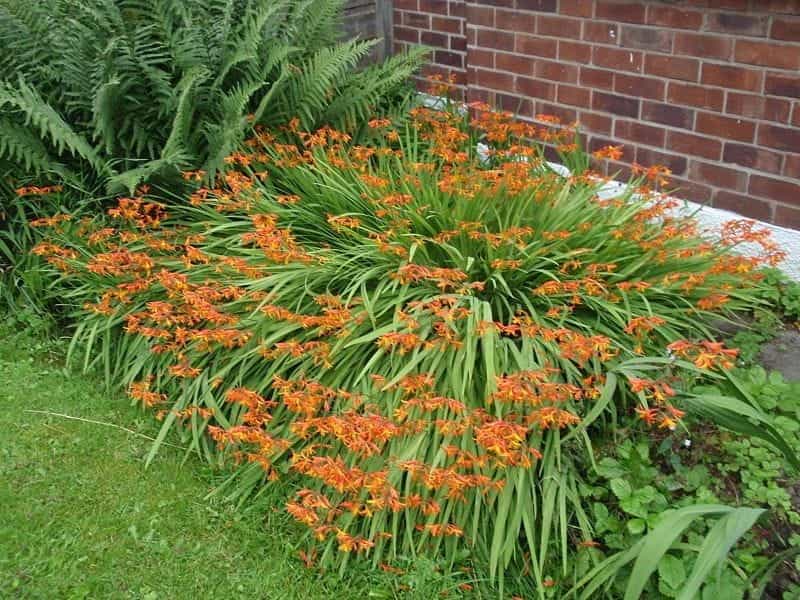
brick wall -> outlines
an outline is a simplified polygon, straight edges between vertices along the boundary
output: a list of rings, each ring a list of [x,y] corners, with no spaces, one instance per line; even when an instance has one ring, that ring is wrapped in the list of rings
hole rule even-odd
[[[394,0],[395,49],[419,42],[433,47],[431,72],[455,75],[467,100],[484,100],[529,119],[543,112],[581,123],[591,149],[610,144],[625,144],[625,163],[664,164],[672,169],[679,196],[800,230],[800,0],[644,0]]]
[[[436,74],[447,78],[452,76],[462,94],[466,91],[467,44],[466,31],[466,3],[462,0],[394,0],[394,19],[393,38],[395,51],[400,51],[408,45],[421,44],[429,47],[431,51],[430,62],[421,75],[420,84],[424,86],[424,77]]]

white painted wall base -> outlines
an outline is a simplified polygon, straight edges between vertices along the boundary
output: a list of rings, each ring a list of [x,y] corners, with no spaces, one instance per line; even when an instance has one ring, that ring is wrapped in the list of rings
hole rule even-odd
[[[760,221],[756,221],[758,225],[771,231],[773,239],[786,254],[786,258],[778,267],[794,280],[800,281],[800,231],[786,228]],[[719,230],[721,225],[732,220],[742,220],[742,216],[727,210],[706,206],[680,199],[683,205],[675,210],[682,214],[692,214],[701,226],[712,233]],[[620,195],[624,191],[625,183],[613,181],[605,185],[600,191],[601,198],[609,198]],[[754,255],[759,253],[759,247],[753,244],[742,244],[736,248],[743,255]],[[561,165],[552,165],[559,170],[566,169]]]

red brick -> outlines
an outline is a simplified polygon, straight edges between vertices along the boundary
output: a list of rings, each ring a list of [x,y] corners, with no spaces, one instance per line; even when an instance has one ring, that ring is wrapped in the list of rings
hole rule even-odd
[[[475,69],[475,80],[478,86],[496,90],[512,91],[514,88],[514,77],[510,74],[481,69]]]
[[[710,113],[698,113],[695,129],[698,132],[743,142],[753,142],[755,134],[755,123],[741,119],[727,117]]]
[[[702,184],[707,184],[732,190],[742,191],[746,191],[747,187],[747,173],[740,170],[694,160],[690,164],[689,178]]]
[[[452,17],[460,18],[462,19],[466,17],[466,5],[462,2],[448,2],[448,14]]]
[[[667,132],[666,147],[671,150],[712,160],[719,160],[722,152],[722,143],[715,139],[697,135],[675,131]]]
[[[445,32],[453,34],[462,34],[462,31],[464,20],[448,17],[442,17],[434,16],[432,19],[432,28],[437,31]]]
[[[761,37],[766,36],[768,25],[768,16],[758,16],[729,13],[712,13],[707,16],[706,28],[711,31],[736,35],[743,35]]]
[[[613,119],[607,115],[603,114],[585,111],[581,111],[579,115],[579,119],[581,126],[587,130],[607,135],[611,134]]]
[[[645,58],[645,73],[671,79],[677,79],[694,82],[698,80],[700,65],[698,60],[690,58],[684,58],[672,56],[648,54]]]
[[[616,2],[608,0],[597,0],[595,11],[595,17],[598,19],[604,19],[641,24],[645,22],[645,5],[640,2]]]
[[[592,42],[615,45],[619,36],[619,28],[617,24],[608,22],[586,21],[584,23],[583,39]]]
[[[447,15],[448,13],[448,4],[451,3],[447,0],[419,0],[419,11]]]
[[[771,173],[780,174],[783,157],[781,154],[753,146],[726,142],[722,160],[727,163],[731,163],[757,170]]]
[[[508,71],[523,75],[532,75],[533,71],[534,61],[527,57],[517,55],[502,53],[495,54],[495,68],[502,71]]]
[[[588,87],[609,90],[613,89],[614,72],[605,70],[591,68],[589,67],[580,67],[580,84]]]
[[[752,174],[750,179],[749,192],[759,196],[795,205],[800,207],[800,183],[773,178],[756,174]]]
[[[724,90],[674,82],[670,82],[667,93],[667,99],[669,102],[717,111],[721,112],[723,107],[725,94]]]
[[[592,47],[588,44],[560,40],[558,43],[558,59],[562,61],[575,62],[587,64],[591,62],[591,57]]]
[[[407,10],[416,11],[419,9],[418,0],[394,0],[394,8],[398,10]]]
[[[800,151],[800,128],[781,127],[766,123],[760,123],[758,133],[758,141],[759,145],[770,147],[789,152],[796,152]]]
[[[533,101],[529,99],[521,98],[517,96],[502,94],[497,94],[496,103],[497,107],[501,110],[512,112],[516,116],[531,116],[533,112]]]
[[[515,92],[531,98],[543,99],[551,101],[555,99],[556,87],[555,83],[524,77],[517,77]]]
[[[791,122],[795,127],[800,127],[800,102],[795,103]]]
[[[450,35],[450,43],[449,45],[450,49],[463,52],[467,52],[467,41],[466,37],[462,36]]]
[[[684,10],[672,7],[651,5],[648,7],[647,20],[647,24],[680,29],[699,29],[703,22],[703,13],[698,11],[690,10]]]
[[[557,101],[566,105],[577,106],[585,108],[591,107],[591,90],[580,86],[575,86],[563,84],[559,84],[557,92]]]
[[[759,9],[775,13],[792,14],[797,14],[797,8],[796,0],[759,0],[758,5]]]
[[[534,76],[544,79],[568,83],[577,83],[578,79],[579,67],[575,65],[571,65],[555,62],[540,60],[534,62]]]
[[[491,7],[471,4],[467,6],[467,21],[470,25],[490,28],[495,26],[495,9]]]
[[[671,31],[626,25],[622,27],[620,39],[621,47],[651,50],[665,52],[671,52],[673,35]]]
[[[737,39],[734,56],[737,62],[781,69],[794,70],[800,68],[800,46],[796,46],[784,44],[779,44],[741,39]]]
[[[733,46],[732,39],[727,37],[715,36],[700,34],[676,32],[674,43],[674,54],[688,55],[703,58],[709,58],[723,60],[727,60],[730,58]]]
[[[469,48],[467,55],[467,64],[471,67],[483,67],[489,69],[495,68],[495,53],[491,51],[477,48]],[[504,56],[511,56],[509,55],[501,55]]]
[[[704,84],[756,92],[760,91],[763,77],[762,71],[734,66],[721,65],[708,63],[703,63],[701,81]]]
[[[773,221],[776,224],[787,228],[800,229],[800,210],[789,206],[781,205],[775,205],[775,215]]]
[[[770,36],[774,39],[797,42],[800,42],[800,19],[778,18],[774,16]]]
[[[669,168],[673,175],[680,176],[686,173],[688,161],[686,157],[679,155],[666,153],[644,147],[638,147],[636,153],[636,162],[642,165],[647,166],[661,165]]]
[[[416,12],[404,12],[402,18],[402,25],[423,29],[429,29],[431,24],[430,15]]]
[[[716,9],[746,10],[749,5],[749,0],[706,0],[706,3],[709,8]]]
[[[764,88],[766,94],[789,97],[800,98],[800,78],[796,74],[791,76],[773,73],[767,73]]]
[[[434,53],[434,61],[436,64],[445,65],[461,69],[465,68],[464,61],[465,56],[464,55],[446,50],[436,50]]]
[[[562,123],[574,123],[577,119],[577,112],[573,109],[564,107],[560,105],[543,102],[536,102],[536,113],[539,114],[554,116],[558,117]]]
[[[464,55],[458,53],[445,50],[436,50],[434,54],[434,63],[446,65],[462,69],[464,68]]]
[[[539,16],[537,24],[537,33],[541,35],[577,39],[581,39],[581,20],[558,16]]]
[[[438,48],[448,48],[448,36],[444,34],[431,31],[420,31],[420,44]]]
[[[775,98],[771,98],[759,95],[742,94],[729,91],[727,97],[726,112],[750,118],[781,122],[788,122],[791,106],[790,101]]]
[[[470,86],[467,91],[467,100],[470,102],[483,102],[491,104],[493,101],[492,97],[493,95],[490,91]]]
[[[517,7],[521,9],[534,11],[547,12],[556,12],[558,3],[557,0],[516,0]]]
[[[515,48],[516,52],[528,55],[539,56],[549,58],[556,58],[557,54],[557,40],[517,34],[516,39],[516,43]]]
[[[526,12],[505,10],[497,9],[495,18],[496,22],[496,27],[501,30],[522,32],[534,34],[536,26],[536,15]]]
[[[665,82],[662,80],[621,73],[615,73],[614,92],[628,95],[663,101],[665,90]]]
[[[515,43],[515,37],[513,33],[506,32],[493,29],[479,29],[477,32],[477,45],[483,47],[506,51],[514,51]]]
[[[597,46],[593,48],[593,64],[597,66],[613,69],[617,69],[635,72],[641,72],[642,66],[642,53],[637,51],[633,51]]]
[[[694,110],[667,104],[644,101],[642,107],[642,120],[685,129],[691,129],[694,121]]]
[[[561,0],[559,9],[561,14],[579,17],[592,17],[593,9],[592,2],[585,0]]]
[[[710,201],[712,194],[712,188],[693,181],[681,178],[670,178],[670,186],[675,188],[674,196],[702,204],[706,204]]]
[[[772,207],[770,203],[752,197],[723,190],[719,190],[714,194],[713,203],[714,207],[734,212],[746,217],[763,221],[771,221]]]
[[[417,44],[419,41],[419,30],[398,26],[394,26],[393,31],[394,37],[396,40],[408,42]]]
[[[666,130],[660,127],[655,127],[636,121],[632,121],[617,119],[614,126],[614,136],[618,138],[652,146],[663,147],[666,135]]]
[[[800,179],[800,154],[793,154],[791,155],[787,155],[785,161],[783,171],[784,176],[793,178]]]
[[[639,100],[616,95],[603,92],[595,91],[592,98],[592,109],[607,112],[617,116],[624,116],[637,118],[639,114],[640,102]]]

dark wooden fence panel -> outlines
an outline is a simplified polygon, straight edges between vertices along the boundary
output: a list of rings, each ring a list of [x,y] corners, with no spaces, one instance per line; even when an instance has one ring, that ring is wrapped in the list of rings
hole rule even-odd
[[[345,2],[344,25],[346,34],[351,37],[357,36],[363,39],[370,39],[378,38],[382,41],[377,45],[373,54],[375,61],[386,57],[391,52],[392,34],[392,0],[349,0]]]

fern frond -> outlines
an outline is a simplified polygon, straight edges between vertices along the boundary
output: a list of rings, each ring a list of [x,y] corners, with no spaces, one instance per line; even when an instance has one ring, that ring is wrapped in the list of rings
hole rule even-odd
[[[19,169],[41,169],[54,161],[74,171],[87,170],[94,184],[120,173],[111,183],[128,188],[151,176],[161,175],[178,165],[203,167],[213,176],[222,167],[224,157],[238,145],[251,125],[245,115],[255,114],[257,122],[277,126],[297,116],[307,129],[327,122],[353,128],[376,107],[391,105],[416,62],[410,58],[391,59],[384,67],[359,69],[376,41],[340,41],[343,0],[0,0],[0,119],[20,119],[11,139],[2,141],[2,159],[20,161]]]
[[[10,119],[5,117],[0,117],[0,157],[14,163],[24,166],[25,170],[29,172],[44,173],[51,172],[63,177],[67,171],[66,167],[49,154],[48,150],[41,140],[39,136]]]
[[[206,172],[207,181],[213,181],[217,173],[222,170],[225,158],[231,154],[242,142],[251,125],[247,117],[247,109],[253,97],[266,83],[259,81],[255,81],[245,84],[240,84],[230,92],[222,94],[220,104],[221,118],[218,123],[210,124],[207,128],[207,135],[210,148],[215,149],[209,156],[203,168]]]
[[[113,118],[114,108],[120,101],[120,93],[121,87],[119,78],[114,78],[98,88],[93,104],[93,139],[101,144],[105,153],[111,156],[114,152],[114,145],[116,137],[116,129]]]
[[[381,64],[370,66],[355,74],[342,85],[338,87],[334,100],[330,103],[321,117],[323,121],[350,129],[356,122],[363,122],[372,117],[383,99],[397,95],[405,83],[421,66],[427,53],[425,49],[416,49],[407,53],[395,55]]]
[[[50,140],[60,154],[67,150],[74,156],[79,156],[88,162],[99,171],[108,171],[107,167],[88,141],[77,133],[73,129],[51,106],[44,101],[37,91],[20,78],[15,89],[7,84],[0,85],[0,107],[7,104],[22,113],[25,119],[25,124],[33,127],[38,130],[41,136]]]
[[[282,119],[288,121],[294,112],[300,119],[302,124],[308,127],[316,125],[319,117],[332,99],[337,83],[346,79],[377,42],[353,40],[321,49],[308,60],[303,62],[297,70],[297,76],[290,80],[288,86],[288,96],[283,104],[283,112],[279,113]]]
[[[188,150],[190,144],[189,140],[194,112],[193,108],[194,92],[197,83],[208,76],[208,72],[203,67],[196,67],[186,73],[177,87],[179,98],[169,135],[162,151],[161,159],[165,159],[171,156],[180,156],[187,157],[191,154]]]

